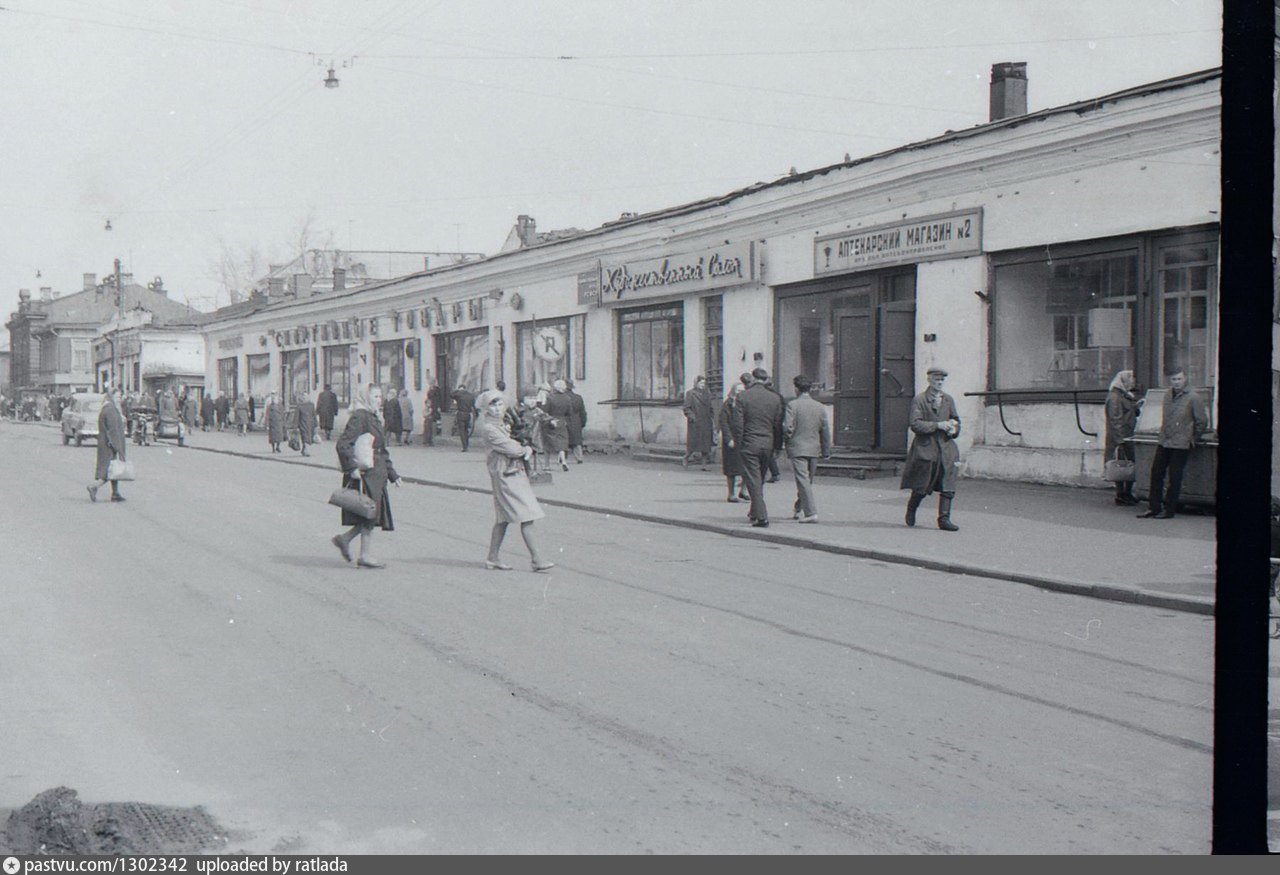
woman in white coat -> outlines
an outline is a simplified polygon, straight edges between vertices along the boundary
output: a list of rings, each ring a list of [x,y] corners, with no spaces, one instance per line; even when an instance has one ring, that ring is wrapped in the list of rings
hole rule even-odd
[[[488,554],[484,566],[490,570],[511,570],[511,566],[500,562],[500,549],[510,522],[519,523],[521,534],[529,551],[533,571],[540,572],[553,568],[555,563],[543,560],[539,552],[532,531],[533,522],[545,516],[528,479],[526,464],[532,455],[532,449],[519,443],[511,436],[504,420],[506,401],[500,392],[490,390],[482,395],[476,405],[481,411],[480,422],[476,429],[488,450],[486,464],[491,480],[496,519],[492,529]]]

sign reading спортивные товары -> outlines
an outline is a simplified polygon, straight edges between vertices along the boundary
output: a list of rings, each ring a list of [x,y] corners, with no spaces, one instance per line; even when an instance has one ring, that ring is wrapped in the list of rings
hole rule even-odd
[[[919,218],[890,224],[816,237],[814,255],[815,275],[849,272],[875,266],[885,266],[976,254],[982,252],[982,209]]]

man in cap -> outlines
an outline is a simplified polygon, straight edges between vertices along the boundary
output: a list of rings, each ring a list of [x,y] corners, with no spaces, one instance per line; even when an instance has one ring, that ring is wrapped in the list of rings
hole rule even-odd
[[[731,417],[732,435],[740,453],[744,477],[751,500],[748,517],[754,527],[768,527],[769,519],[763,493],[763,472],[768,469],[771,457],[782,447],[784,409],[781,397],[765,385],[768,375],[761,368],[752,373],[752,382],[739,396]]]
[[[958,531],[958,526],[951,521],[950,515],[957,477],[958,450],[954,442],[960,431],[960,423],[953,397],[942,391],[943,383],[948,375],[945,369],[934,365],[926,371],[930,388],[913,397],[908,425],[914,435],[907,457],[900,486],[911,491],[905,518],[906,525],[915,526],[917,509],[928,494],[935,491],[939,492],[937,527],[945,531]]]

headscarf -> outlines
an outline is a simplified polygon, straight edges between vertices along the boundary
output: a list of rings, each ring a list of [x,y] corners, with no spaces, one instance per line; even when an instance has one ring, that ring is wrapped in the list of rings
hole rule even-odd
[[[371,401],[370,394],[372,388],[372,384],[367,385],[361,384],[354,389],[349,407],[350,411],[365,410],[373,413],[380,421],[382,416],[382,411],[374,407]]]
[[[494,399],[500,397],[505,398],[501,392],[496,389],[485,390],[476,400],[475,403],[476,408],[485,416],[494,416],[489,405]],[[496,416],[493,418],[501,418]]]
[[[1121,390],[1125,395],[1131,398],[1133,397],[1133,392],[1126,388],[1124,384],[1124,379],[1126,375],[1133,378],[1133,370],[1123,370],[1116,373],[1109,385],[1108,390],[1117,389]]]

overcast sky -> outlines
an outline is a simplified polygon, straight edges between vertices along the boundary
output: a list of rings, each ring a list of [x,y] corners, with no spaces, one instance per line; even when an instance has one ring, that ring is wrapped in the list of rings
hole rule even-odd
[[[312,241],[349,249],[495,252],[519,214],[533,215],[540,230],[596,227],[622,213],[654,210],[863,155],[987,121],[990,66],[1000,61],[1027,61],[1030,110],[1055,106],[1221,64],[1221,4],[1212,0],[916,0],[548,0],[521,4],[497,0],[4,0],[0,17],[1,109],[4,155],[0,193],[0,313],[16,309],[19,288],[77,291],[84,273],[108,274],[116,257],[141,282],[161,275],[172,296],[205,310],[229,303],[211,268],[221,249],[253,247],[281,261],[308,218]],[[321,84],[331,61],[341,84],[334,90]]]

